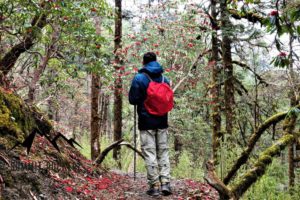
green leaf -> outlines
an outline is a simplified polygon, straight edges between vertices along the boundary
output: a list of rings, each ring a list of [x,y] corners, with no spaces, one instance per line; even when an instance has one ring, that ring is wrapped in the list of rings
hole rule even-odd
[[[298,35],[300,35],[300,26],[297,26],[296,30]]]

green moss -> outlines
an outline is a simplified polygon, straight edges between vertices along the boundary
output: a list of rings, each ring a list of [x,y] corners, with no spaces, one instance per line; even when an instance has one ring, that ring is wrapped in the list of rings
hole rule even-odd
[[[264,174],[267,167],[272,161],[273,157],[279,153],[283,149],[295,138],[292,134],[287,134],[282,137],[275,143],[261,154],[258,159],[254,165],[254,168],[251,169],[244,175],[242,177],[232,188],[233,193],[238,194],[237,196],[241,196],[248,188],[251,184],[252,184]]]
[[[5,104],[6,100],[3,95],[4,94],[0,94],[0,102],[2,102],[2,104],[0,106],[0,126],[1,134],[5,134],[3,135],[9,134],[14,136],[18,139],[23,139],[18,137],[21,135],[20,133],[22,132],[22,131],[18,125],[14,120],[15,119],[14,116],[11,111]]]
[[[35,121],[32,115],[31,114],[30,109],[26,106],[22,99],[17,96],[13,94],[6,94],[5,97],[5,103],[11,112],[12,117],[14,117],[15,121],[18,125],[18,126],[22,131],[26,135],[30,133],[32,129],[35,125]]]
[[[36,126],[34,117],[32,116],[32,112],[30,112],[30,108],[23,102],[21,98],[14,94],[5,92],[4,90],[0,88],[0,141],[4,146],[8,147],[17,141],[22,142],[26,136],[30,133],[35,126]]]

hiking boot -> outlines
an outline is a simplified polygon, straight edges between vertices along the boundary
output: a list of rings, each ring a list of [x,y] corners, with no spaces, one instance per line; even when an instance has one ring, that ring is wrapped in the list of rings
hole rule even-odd
[[[159,186],[157,185],[152,185],[146,193],[151,196],[152,196],[156,197],[160,195]]]
[[[161,191],[164,196],[167,196],[172,194],[171,187],[170,188],[170,183],[168,182],[169,183],[165,183],[161,184]]]

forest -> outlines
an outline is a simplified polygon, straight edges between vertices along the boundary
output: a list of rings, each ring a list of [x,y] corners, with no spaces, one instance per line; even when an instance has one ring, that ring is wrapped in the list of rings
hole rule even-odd
[[[174,95],[174,107],[168,114],[167,148],[169,153],[171,194],[167,196],[159,195],[156,199],[175,200],[238,200],[300,200],[300,125],[298,116],[300,112],[300,0],[101,0],[0,0],[0,199],[31,199],[36,200],[49,199],[148,200],[155,198],[148,194],[149,171],[142,137],[140,107],[131,105],[129,92],[138,76],[147,65],[143,56],[148,52],[154,52]]]

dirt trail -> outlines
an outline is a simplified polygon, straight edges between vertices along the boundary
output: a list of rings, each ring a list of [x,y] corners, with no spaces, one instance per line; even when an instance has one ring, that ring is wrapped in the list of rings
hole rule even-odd
[[[125,199],[142,200],[151,200],[155,199],[168,200],[172,200],[176,199],[179,200],[188,199],[193,200],[191,199],[215,200],[219,199],[217,191],[216,191],[208,185],[194,181],[190,179],[178,180],[172,180],[171,184],[172,186],[173,194],[169,196],[162,196],[155,198],[151,197],[144,192],[149,188],[146,181],[146,175],[138,173],[135,182],[133,178],[133,174],[124,174],[123,172],[115,170],[112,172],[122,176],[127,177],[125,181],[124,179],[122,184],[130,186],[124,191],[124,195]]]

